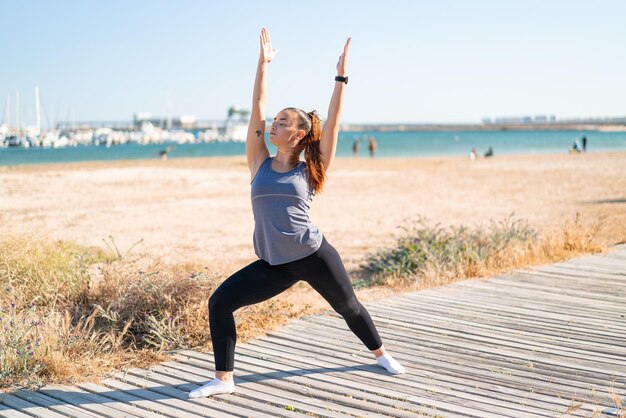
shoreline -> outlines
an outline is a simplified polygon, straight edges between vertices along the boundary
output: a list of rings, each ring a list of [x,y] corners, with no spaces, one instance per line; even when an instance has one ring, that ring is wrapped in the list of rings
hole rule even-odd
[[[346,123],[342,125],[344,132],[394,132],[398,131],[407,132],[461,132],[466,131],[470,132],[483,131],[487,132],[494,131],[561,131],[584,132],[626,132],[626,124],[622,123],[597,123],[580,121],[582,122],[564,123],[515,123],[467,124],[450,124],[422,123],[424,124],[408,123],[370,124]]]
[[[496,157],[522,155],[566,154],[573,148],[575,142],[580,147],[581,135],[587,137],[590,145],[588,149],[589,153],[626,152],[626,136],[622,133],[579,131],[486,131],[477,132],[473,131],[457,132],[450,131],[412,132],[405,131],[387,132],[343,132],[338,141],[336,156],[344,158],[353,157],[355,150],[360,153],[359,158],[368,158],[368,138],[374,136],[378,144],[376,158],[393,159],[466,157],[472,149],[478,149],[480,156],[490,149],[495,150]],[[64,148],[0,148],[0,167],[5,167],[85,163],[110,163],[123,160],[136,162],[154,160],[161,160],[163,155],[167,155],[167,160],[218,158],[245,156],[245,142],[226,142],[178,144],[174,142],[141,145],[133,143],[116,145],[110,147],[94,146],[83,146]],[[273,146],[267,146],[274,152]],[[164,154],[168,148],[170,152]]]
[[[181,168],[225,168],[239,166],[246,167],[246,155],[234,155],[230,156],[173,157],[164,161],[158,158],[76,161],[68,162],[7,165],[0,165],[0,173],[14,171],[34,172],[52,170],[69,170],[82,169],[87,170],[113,168],[146,167]],[[400,163],[411,161],[432,162],[446,160],[470,160],[466,155],[417,155],[413,156],[377,156],[373,158],[368,157],[336,156],[334,161],[369,162],[375,167],[377,162],[393,162]],[[622,155],[626,158],[626,149],[624,150],[596,151],[590,151],[572,154],[567,152],[525,153],[513,153],[509,154],[503,153],[488,158],[480,156],[476,160],[529,159],[539,159],[559,157],[570,158],[583,157],[587,155],[601,156],[606,155]]]

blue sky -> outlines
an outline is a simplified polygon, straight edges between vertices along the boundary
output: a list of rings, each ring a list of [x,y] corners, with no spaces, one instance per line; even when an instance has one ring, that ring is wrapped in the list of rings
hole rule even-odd
[[[626,115],[626,57],[623,51],[626,38],[626,1],[393,1],[248,1],[151,0],[68,1],[0,0],[2,35],[0,39],[0,108],[4,112],[7,95],[11,102],[11,119],[15,119],[15,92],[20,90],[24,122],[34,122],[34,87],[39,84],[47,120],[129,120],[137,110],[165,115],[170,91],[173,115],[190,114],[203,118],[222,119],[231,104],[249,107],[258,53],[259,28],[266,26],[279,53],[270,65],[268,116],[289,105],[325,114],[332,89],[336,62],[346,37],[353,36],[348,67],[350,81],[346,93],[343,122],[364,123],[397,122],[479,122],[482,117],[554,114],[558,117]]]

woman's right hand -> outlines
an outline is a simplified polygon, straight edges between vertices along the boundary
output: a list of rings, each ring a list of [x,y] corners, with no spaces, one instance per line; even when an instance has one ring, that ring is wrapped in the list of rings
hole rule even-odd
[[[278,50],[272,48],[271,40],[269,33],[266,28],[262,28],[260,38],[260,62],[267,63],[271,62]]]

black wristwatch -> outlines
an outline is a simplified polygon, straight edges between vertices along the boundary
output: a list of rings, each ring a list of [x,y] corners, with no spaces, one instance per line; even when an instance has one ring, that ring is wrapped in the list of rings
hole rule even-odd
[[[344,76],[336,76],[335,79],[335,81],[340,82],[344,82],[342,83],[348,84],[348,76],[342,77]]]

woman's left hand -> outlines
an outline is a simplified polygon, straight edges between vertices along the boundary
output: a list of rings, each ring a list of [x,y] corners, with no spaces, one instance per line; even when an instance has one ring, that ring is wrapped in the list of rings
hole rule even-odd
[[[344,47],[343,52],[339,58],[339,60],[337,64],[337,75],[341,76],[345,76],[347,69],[347,55],[349,46],[351,41],[351,37],[347,39],[347,40]]]

